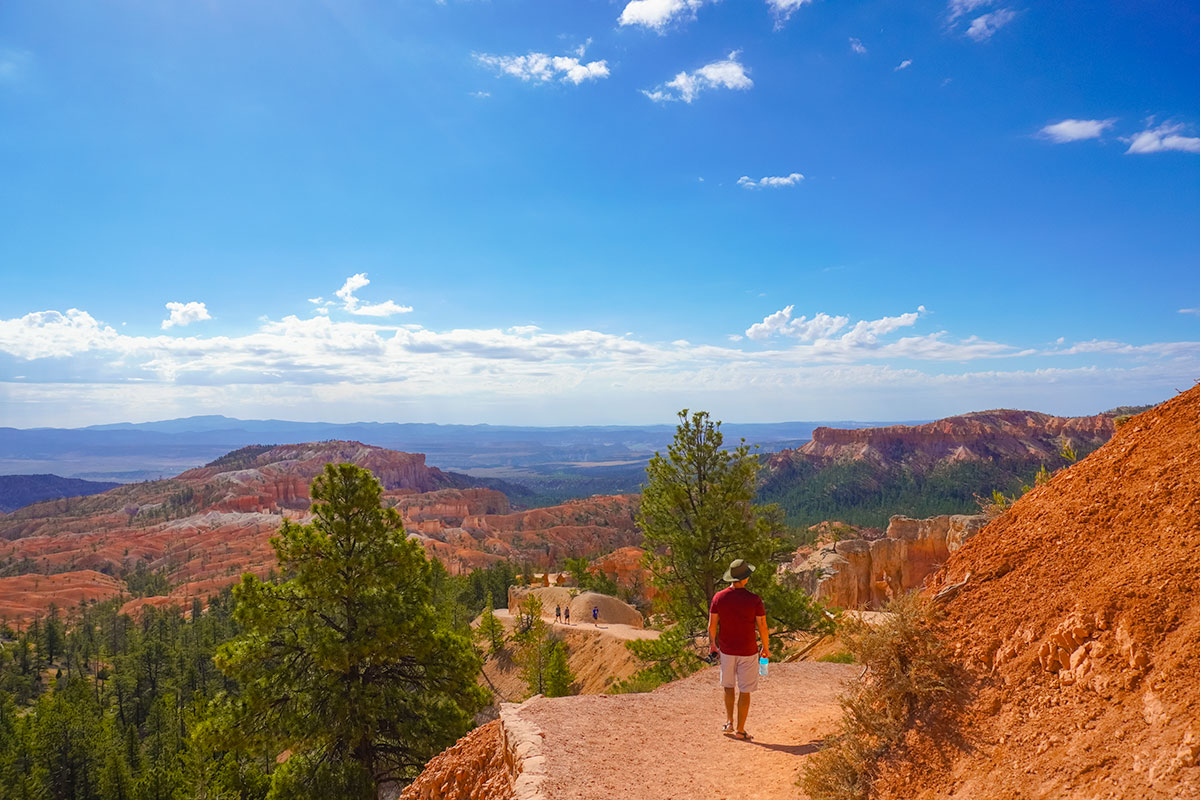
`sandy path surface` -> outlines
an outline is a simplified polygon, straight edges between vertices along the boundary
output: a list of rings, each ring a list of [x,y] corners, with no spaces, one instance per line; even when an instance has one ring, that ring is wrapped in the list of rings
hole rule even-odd
[[[590,620],[586,622],[573,622],[569,625],[555,622],[553,615],[543,615],[542,619],[555,631],[564,630],[588,633],[594,632],[599,635],[604,635],[623,640],[658,639],[660,631],[637,628],[622,624],[609,624],[605,623],[593,624]],[[511,629],[515,623],[513,615],[506,609],[496,609],[494,613],[495,617],[504,624],[506,628]]]
[[[547,778],[542,793],[553,800],[629,800],[636,797],[666,800],[794,800],[803,796],[795,783],[806,756],[814,752],[821,738],[832,730],[840,713],[836,700],[844,681],[858,677],[861,667],[826,663],[771,664],[770,673],[754,694],[747,727],[755,739],[747,743],[721,734],[725,711],[716,666],[647,694],[574,696],[565,698],[536,698],[519,707],[518,715],[542,729]]]

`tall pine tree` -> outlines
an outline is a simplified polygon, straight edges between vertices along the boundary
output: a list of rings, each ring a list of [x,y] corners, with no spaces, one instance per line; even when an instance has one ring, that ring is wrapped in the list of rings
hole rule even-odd
[[[406,537],[396,510],[381,508],[381,487],[370,473],[351,464],[328,465],[312,486],[314,522],[303,526],[285,522],[273,543],[285,582],[272,584],[247,575],[235,591],[241,635],[218,650],[217,665],[240,684],[243,693],[232,711],[231,735],[272,754],[291,748],[291,757],[273,776],[272,797],[306,796],[373,797],[385,783],[412,779],[426,761],[466,731],[487,697],[474,681],[481,665],[466,637],[449,629],[431,605],[431,567],[420,546]]]

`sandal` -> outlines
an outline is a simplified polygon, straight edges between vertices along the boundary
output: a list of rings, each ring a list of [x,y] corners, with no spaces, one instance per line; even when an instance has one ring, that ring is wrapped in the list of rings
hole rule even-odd
[[[728,734],[733,733],[734,726],[732,722],[726,722],[722,727],[722,732]]]
[[[751,741],[753,738],[748,732],[744,731],[736,731],[734,734],[735,738],[746,741]]]

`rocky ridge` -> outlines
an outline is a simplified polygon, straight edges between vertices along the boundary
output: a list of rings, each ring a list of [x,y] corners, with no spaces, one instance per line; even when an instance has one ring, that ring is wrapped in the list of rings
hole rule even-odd
[[[1064,445],[1089,451],[1108,441],[1115,429],[1114,417],[1106,414],[1082,417],[1060,417],[1036,412],[1004,409],[969,413],[915,426],[903,425],[857,429],[816,428],[810,441],[798,449],[780,451],[771,461],[799,456],[822,462],[845,460],[864,460],[881,466],[902,463],[927,469],[940,462],[983,461],[1007,461],[1051,463],[1057,461]]]

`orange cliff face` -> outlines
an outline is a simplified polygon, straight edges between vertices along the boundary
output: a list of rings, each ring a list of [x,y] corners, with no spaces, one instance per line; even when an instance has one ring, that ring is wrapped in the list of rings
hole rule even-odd
[[[51,602],[65,611],[78,603],[129,594],[120,574],[144,560],[151,570],[165,570],[172,588],[168,597],[143,598],[128,605],[129,611],[145,605],[190,604],[192,597],[206,598],[235,582],[247,571],[264,577],[276,563],[270,540],[285,518],[300,523],[309,521],[309,485],[327,463],[351,462],[370,469],[384,486],[384,503],[400,511],[407,532],[456,574],[510,558],[544,567],[564,557],[591,556],[641,541],[634,522],[638,496],[597,497],[525,512],[513,512],[504,493],[491,489],[458,487],[469,480],[426,465],[424,455],[399,452],[352,442],[247,447],[169,480],[127,485],[95,496],[47,501],[0,518],[0,568],[8,577],[0,578],[0,617],[19,622],[45,612]]]
[[[966,461],[1005,461],[1055,464],[1064,445],[1069,445],[1077,451],[1090,451],[1108,441],[1115,431],[1114,417],[1107,415],[1080,417],[1060,417],[1028,411],[995,410],[950,417],[921,425],[852,429],[816,428],[810,442],[795,450],[785,450],[773,455],[768,464],[777,467],[797,458],[823,463],[844,460],[864,460],[879,466],[903,464],[929,468],[941,462]]]

